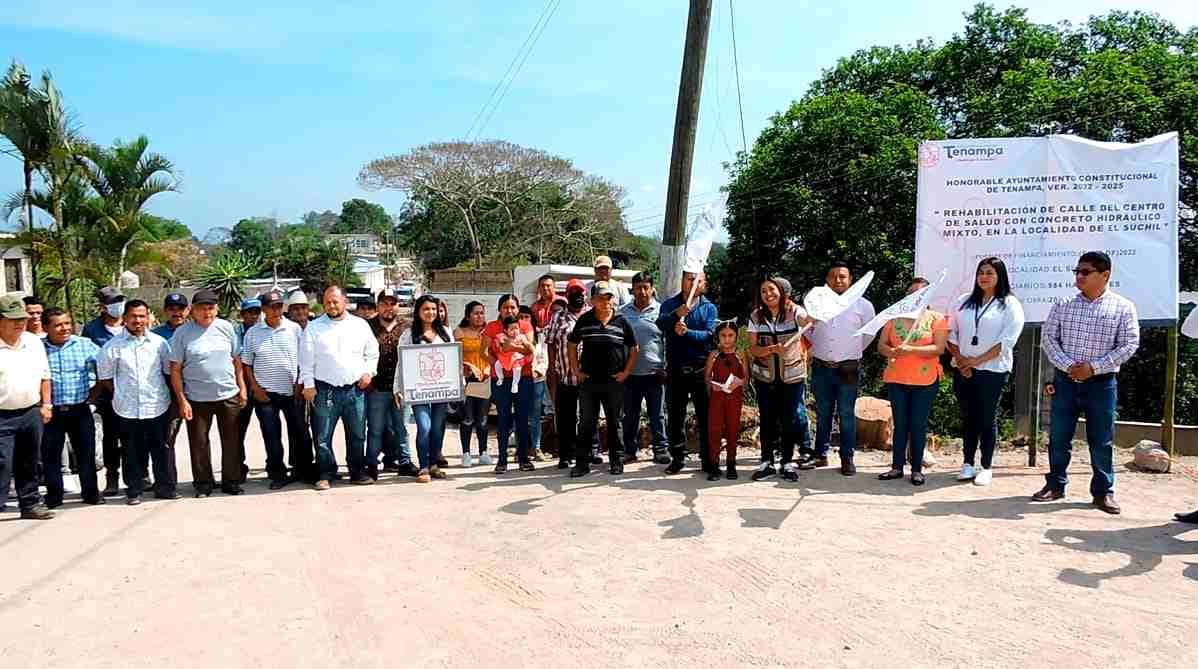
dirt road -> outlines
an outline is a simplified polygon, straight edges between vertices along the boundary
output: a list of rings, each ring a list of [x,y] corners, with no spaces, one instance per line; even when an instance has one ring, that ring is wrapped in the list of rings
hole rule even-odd
[[[388,478],[375,487],[338,486],[324,494],[299,485],[269,493],[259,472],[244,496],[89,508],[70,501],[54,521],[35,523],[0,514],[0,660],[9,667],[109,667],[127,664],[182,667],[469,666],[620,666],[993,667],[1198,666],[1193,634],[1198,619],[1198,530],[1168,521],[1173,511],[1198,508],[1198,486],[1189,477],[1118,473],[1123,516],[1111,517],[1089,508],[1087,464],[1077,461],[1069,500],[1033,506],[1026,497],[1042,484],[1041,472],[1017,465],[1021,455],[1004,455],[992,488],[957,484],[947,464],[931,473],[926,488],[874,479],[884,468],[880,455],[865,454],[857,478],[845,479],[832,469],[805,473],[800,483],[708,482],[694,474],[667,479],[651,464],[631,465],[626,476],[570,480],[551,467],[497,478],[485,468],[451,468],[451,480],[426,484]],[[252,428],[251,464],[262,465],[257,425]],[[180,438],[180,477],[187,478],[187,447]],[[453,432],[446,453],[459,453]]]

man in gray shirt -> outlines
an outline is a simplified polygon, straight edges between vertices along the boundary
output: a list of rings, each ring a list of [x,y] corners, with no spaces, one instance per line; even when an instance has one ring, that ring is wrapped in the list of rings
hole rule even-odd
[[[193,296],[192,319],[176,331],[171,341],[171,383],[178,402],[180,414],[187,424],[196,497],[207,497],[215,486],[209,439],[210,428],[214,418],[220,435],[222,455],[221,490],[226,494],[237,495],[242,493],[241,455],[238,440],[237,417],[247,400],[239,354],[237,336],[231,323],[217,317],[218,296],[212,290],[200,290]]]
[[[640,352],[632,372],[625,382],[623,432],[625,453],[624,463],[636,462],[639,445],[639,431],[642,400],[646,405],[655,463],[669,464],[668,442],[665,434],[664,385],[666,376],[664,336],[656,324],[661,306],[655,299],[653,281],[649,274],[642,272],[632,278],[633,300],[619,309],[619,314],[625,318],[633,330]]]

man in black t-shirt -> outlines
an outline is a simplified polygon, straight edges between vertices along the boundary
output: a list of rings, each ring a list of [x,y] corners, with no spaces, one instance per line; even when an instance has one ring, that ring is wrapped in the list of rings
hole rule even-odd
[[[580,316],[568,338],[569,361],[580,382],[581,421],[579,434],[591,434],[596,429],[600,404],[607,419],[607,443],[609,454],[610,474],[623,474],[621,432],[620,428],[623,405],[624,382],[633,370],[639,351],[633,329],[625,319],[615,311],[615,291],[608,281],[595,281],[591,288],[592,310]],[[590,473],[590,463],[584,458],[578,458],[570,477],[581,477]]]

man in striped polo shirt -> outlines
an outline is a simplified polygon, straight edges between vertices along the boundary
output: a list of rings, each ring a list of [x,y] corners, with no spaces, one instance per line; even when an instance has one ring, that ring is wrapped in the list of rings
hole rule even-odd
[[[295,480],[315,480],[312,446],[304,416],[304,404],[295,392],[298,375],[298,351],[302,329],[298,324],[283,317],[284,298],[281,292],[273,290],[261,295],[260,300],[264,321],[246,331],[241,356],[248,389],[255,400],[255,412],[259,420],[267,455],[267,470],[272,490],[281,488]],[[292,472],[290,479],[284,459],[281,413],[286,419]]]
[[[600,405],[608,422],[606,431],[610,473],[616,476],[623,473],[623,450],[620,430],[623,407],[624,383],[634,368],[639,352],[634,331],[625,318],[615,311],[616,293],[608,281],[595,281],[591,289],[592,310],[580,316],[568,339],[569,364],[580,382],[581,426],[578,434],[589,435],[596,429]],[[581,477],[590,473],[590,462],[583,457],[578,457],[570,477]]]

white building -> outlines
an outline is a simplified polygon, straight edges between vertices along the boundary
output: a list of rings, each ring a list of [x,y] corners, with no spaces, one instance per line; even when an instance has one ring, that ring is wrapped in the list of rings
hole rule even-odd
[[[34,292],[31,263],[26,254],[26,248],[16,245],[15,235],[11,233],[0,233],[0,254],[3,264],[3,270],[0,274],[0,294],[15,292],[23,292],[29,294]]]

